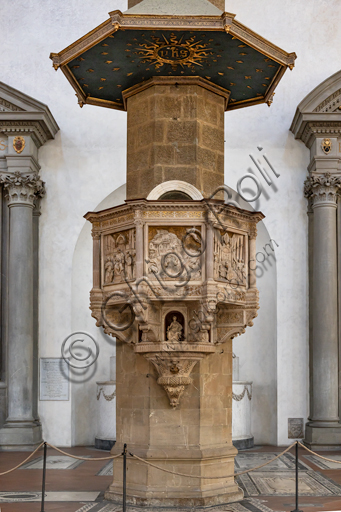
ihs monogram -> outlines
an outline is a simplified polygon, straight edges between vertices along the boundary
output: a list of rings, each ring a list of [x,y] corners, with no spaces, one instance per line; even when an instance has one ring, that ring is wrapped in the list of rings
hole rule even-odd
[[[142,63],[147,63],[155,65],[156,70],[167,64],[171,65],[174,71],[180,66],[195,69],[195,65],[201,66],[207,61],[208,57],[214,54],[207,44],[202,44],[202,41],[196,41],[196,36],[184,40],[184,35],[178,38],[173,32],[168,39],[163,35],[163,40],[154,36],[150,37],[154,42],[141,43],[134,53],[140,57]]]

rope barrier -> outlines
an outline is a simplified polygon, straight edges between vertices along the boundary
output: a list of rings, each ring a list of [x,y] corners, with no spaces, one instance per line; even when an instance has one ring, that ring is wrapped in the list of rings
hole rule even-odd
[[[26,463],[44,444],[44,442],[42,442],[24,461],[15,467],[5,472],[1,473],[0,472],[0,476],[1,476],[5,475],[14,471]]]
[[[341,461],[336,461],[338,460],[328,458],[318,454],[315,452],[311,450],[301,443],[302,442],[297,441],[298,444],[307,451],[313,454],[322,459],[327,461],[332,462],[339,464],[341,464]]]
[[[278,455],[271,460],[258,466],[254,468],[231,474],[224,476],[218,476],[212,477],[206,476],[192,475],[171,471],[156,465],[145,460],[129,452],[130,456],[144,463],[162,471],[168,473],[176,475],[185,477],[201,479],[205,480],[210,479],[221,479],[240,476],[240,475],[254,471],[263,467],[273,462],[280,457],[286,453],[294,446],[295,446],[296,442],[295,442]]]
[[[48,443],[46,443],[46,445],[55,450],[69,457],[80,460],[89,461],[94,461],[113,460],[123,456],[121,454],[114,456],[98,458],[92,457],[81,457],[69,454],[58,448]]]
[[[325,457],[311,450],[299,441],[293,443],[282,452],[272,459],[256,467],[239,472],[223,476],[213,476],[215,477],[205,476],[193,475],[172,471],[159,466],[137,456],[130,452],[129,455],[133,458],[138,460],[143,463],[161,471],[178,476],[201,479],[205,480],[210,479],[221,479],[240,476],[247,473],[260,469],[275,461],[289,451],[294,446],[297,444],[313,455],[315,455],[321,459],[339,464],[341,464],[341,461]],[[46,442],[46,445],[62,454],[74,459],[86,461],[96,461],[113,460],[122,457],[122,454],[106,457],[82,457],[70,454]],[[12,472],[24,465],[27,462],[37,453],[44,444],[44,442],[42,442],[24,461],[8,471],[0,473],[0,477]]]

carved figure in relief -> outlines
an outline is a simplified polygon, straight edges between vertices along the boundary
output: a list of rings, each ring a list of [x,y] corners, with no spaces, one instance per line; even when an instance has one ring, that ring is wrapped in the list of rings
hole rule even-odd
[[[105,265],[105,284],[110,283],[113,281],[114,277],[114,267],[113,263],[110,258],[107,258]]]
[[[106,235],[104,241],[105,262],[104,269],[104,284],[109,284],[122,282],[126,280],[131,280],[135,278],[135,261],[136,257],[135,240],[135,230],[130,230],[124,232]]]
[[[173,320],[171,324],[169,326],[167,330],[167,337],[168,341],[171,341],[176,342],[180,340],[182,331],[182,327],[180,323],[177,321],[177,317],[173,315]]]
[[[214,264],[215,277],[216,279],[223,280],[235,285],[245,285],[246,280],[245,269],[245,236],[228,232],[221,235],[217,229],[215,233],[214,252]]]
[[[199,257],[192,257],[185,251],[181,240],[176,234],[164,229],[158,229],[157,233],[149,243],[149,250],[148,273],[161,275],[166,279],[182,279],[189,274],[192,279],[201,279],[201,266]]]
[[[114,262],[114,266],[115,264],[114,270],[115,276],[121,276],[123,272],[124,268],[124,256],[123,252],[119,252],[115,255]]]
[[[133,278],[133,274],[134,260],[133,256],[129,250],[126,255],[126,263],[127,275],[127,279],[131,279]]]

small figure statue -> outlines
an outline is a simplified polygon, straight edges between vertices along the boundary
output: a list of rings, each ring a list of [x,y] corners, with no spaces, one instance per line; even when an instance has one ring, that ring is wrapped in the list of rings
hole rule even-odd
[[[133,263],[134,265],[133,257],[130,251],[128,251],[126,255],[126,265],[127,273],[126,278],[129,280],[133,278]]]
[[[114,278],[114,266],[112,260],[108,257],[105,264],[105,283],[109,283],[113,282]]]
[[[124,255],[122,252],[118,252],[115,256],[115,263],[114,268],[116,277],[117,276],[122,276],[122,275],[124,268]]]
[[[180,340],[183,328],[182,328],[181,324],[177,321],[177,317],[173,315],[173,320],[172,322],[167,329],[167,340],[169,341],[176,342]]]

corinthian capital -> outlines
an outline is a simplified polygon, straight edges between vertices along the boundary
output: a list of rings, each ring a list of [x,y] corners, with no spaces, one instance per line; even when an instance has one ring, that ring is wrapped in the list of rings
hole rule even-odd
[[[31,174],[23,174],[17,171],[12,174],[0,175],[0,182],[4,187],[9,206],[17,204],[28,205],[33,207],[36,199],[44,197],[45,191],[45,185],[37,173]]]
[[[328,204],[331,206],[336,206],[337,201],[337,197],[340,193],[341,187],[341,176],[332,176],[329,172],[319,176],[312,176],[307,179],[304,184],[304,194],[307,199],[311,201],[313,207],[324,204]]]

